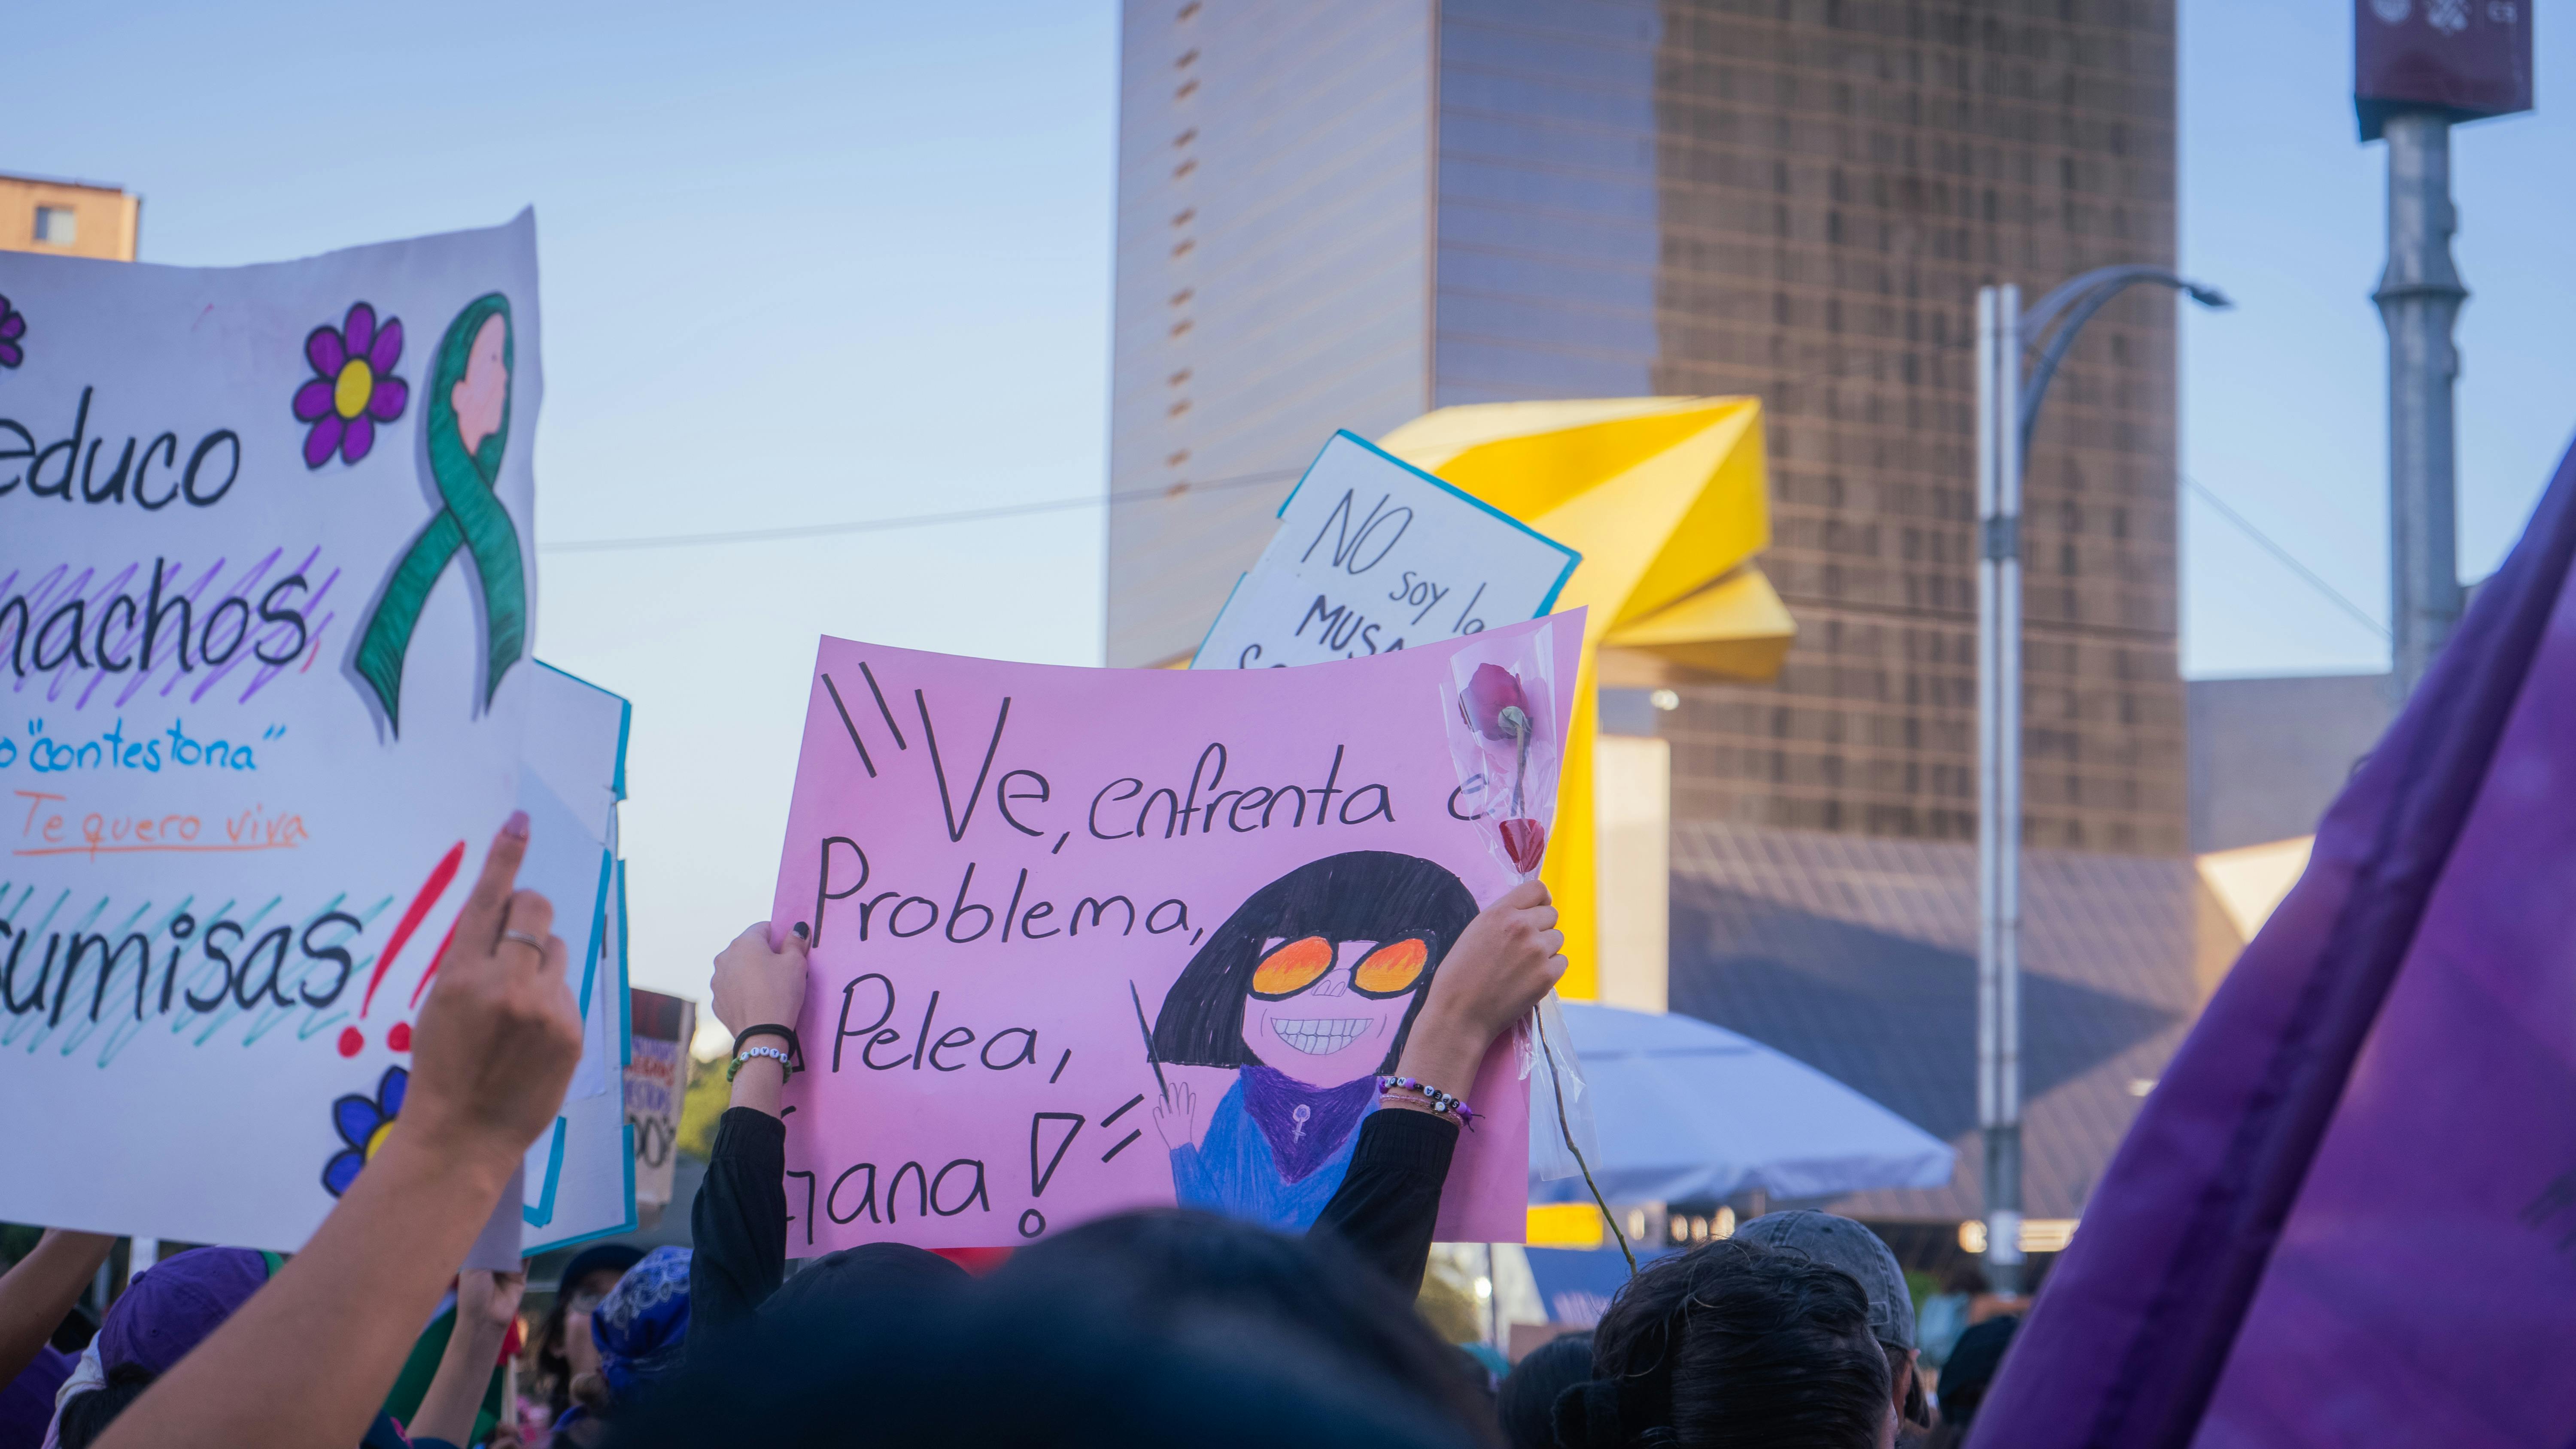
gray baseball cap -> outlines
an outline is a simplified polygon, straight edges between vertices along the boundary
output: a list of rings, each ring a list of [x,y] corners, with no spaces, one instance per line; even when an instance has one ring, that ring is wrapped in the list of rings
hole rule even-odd
[[[1876,1234],[1854,1220],[1809,1209],[1770,1213],[1738,1226],[1733,1237],[1772,1249],[1800,1253],[1815,1262],[1847,1273],[1862,1285],[1868,1301],[1873,1336],[1885,1346],[1907,1350],[1916,1348],[1916,1326],[1910,1294],[1893,1252]]]

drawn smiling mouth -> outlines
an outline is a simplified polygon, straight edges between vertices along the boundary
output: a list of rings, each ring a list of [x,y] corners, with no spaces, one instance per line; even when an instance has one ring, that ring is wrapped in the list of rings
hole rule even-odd
[[[1336,1053],[1361,1037],[1373,1023],[1367,1018],[1319,1019],[1291,1020],[1272,1018],[1270,1024],[1272,1032],[1293,1049],[1305,1054],[1324,1055]]]

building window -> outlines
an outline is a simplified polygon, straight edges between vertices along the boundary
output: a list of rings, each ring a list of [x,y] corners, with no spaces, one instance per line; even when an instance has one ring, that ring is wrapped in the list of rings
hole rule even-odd
[[[75,244],[77,236],[76,214],[72,209],[64,207],[38,206],[35,211],[34,240],[40,243],[67,247]]]

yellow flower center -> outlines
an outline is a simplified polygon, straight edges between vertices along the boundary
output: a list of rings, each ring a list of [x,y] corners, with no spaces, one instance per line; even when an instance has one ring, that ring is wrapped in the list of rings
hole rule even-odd
[[[364,1149],[364,1160],[371,1160],[383,1144],[394,1122],[390,1118],[371,1133]]]
[[[342,419],[354,419],[365,409],[372,395],[374,381],[371,366],[363,359],[349,359],[341,370],[335,383],[334,404],[336,412]]]

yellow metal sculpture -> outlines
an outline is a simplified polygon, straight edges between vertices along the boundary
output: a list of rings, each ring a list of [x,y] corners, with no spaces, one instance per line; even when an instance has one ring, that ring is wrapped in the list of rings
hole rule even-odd
[[[1583,561],[1559,598],[1559,611],[1588,606],[1582,662],[1558,793],[1558,815],[1543,873],[1563,917],[1570,971],[1559,989],[1571,999],[1596,996],[1597,889],[1593,750],[1599,685],[1642,686],[1720,679],[1763,681],[1774,677],[1795,633],[1795,624],[1752,558],[1769,543],[1768,488],[1759,399],[1722,397],[1552,401],[1451,407],[1422,416],[1379,440],[1381,446],[1583,553]]]

